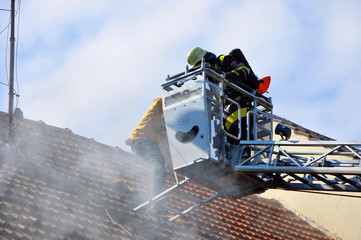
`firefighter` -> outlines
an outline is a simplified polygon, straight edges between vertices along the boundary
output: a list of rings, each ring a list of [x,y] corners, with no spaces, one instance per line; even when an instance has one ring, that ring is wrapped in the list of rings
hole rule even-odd
[[[204,58],[205,62],[209,63],[216,68],[226,73],[226,79],[235,84],[242,87],[243,83],[250,91],[257,90],[262,94],[268,89],[269,83],[263,80],[258,80],[258,78],[254,73],[244,55],[240,49],[234,49],[227,55],[222,54],[217,57],[216,55],[199,47],[192,48],[187,56],[187,61],[193,68],[200,64],[201,60]],[[247,113],[252,107],[252,101],[247,97],[240,94],[229,87],[224,88],[225,94],[239,103],[241,107],[241,139],[243,140],[247,139],[247,134],[246,119]],[[238,135],[238,118],[239,114],[236,105],[232,104],[228,104],[225,109],[226,118],[225,119],[225,129],[234,135]],[[238,142],[231,138],[227,138],[230,143],[237,144]]]
[[[130,140],[131,140],[131,148],[134,153],[145,161],[151,166],[152,170],[152,195],[154,196],[160,193],[164,189],[166,177],[165,159],[160,149],[159,145],[166,134],[162,106],[162,98],[155,98],[152,103],[141,120],[139,124],[132,132]]]
[[[227,55],[222,54],[216,57],[216,55],[203,49],[199,47],[195,47],[188,53],[187,58],[187,62],[193,67],[199,64],[203,58],[209,63],[216,68],[226,73],[226,79],[236,84],[241,83],[254,90],[256,90],[259,88],[260,82],[248,63],[248,62],[240,49],[234,49]]]

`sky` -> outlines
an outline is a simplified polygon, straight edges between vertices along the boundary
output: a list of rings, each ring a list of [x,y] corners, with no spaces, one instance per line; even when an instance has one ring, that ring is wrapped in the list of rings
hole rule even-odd
[[[361,113],[360,109],[361,71],[361,0],[322,0],[314,1],[292,0],[196,0],[170,1],[136,0],[131,1],[117,0],[74,0],[70,1],[56,0],[16,0],[16,90],[19,95],[16,105],[23,111],[25,118],[43,121],[47,124],[61,128],[69,128],[74,133],[111,146],[118,146],[127,151],[131,151],[124,143],[138,123],[154,98],[161,96],[161,85],[168,76],[185,71],[187,52],[197,45],[218,55],[227,53],[234,48],[240,48],[258,77],[271,76],[272,81],[267,96],[272,98],[275,114],[309,129],[338,140],[347,141],[361,141]],[[8,33],[9,11],[0,10],[0,110],[8,113],[9,37]],[[10,0],[0,0],[0,9],[10,9]]]

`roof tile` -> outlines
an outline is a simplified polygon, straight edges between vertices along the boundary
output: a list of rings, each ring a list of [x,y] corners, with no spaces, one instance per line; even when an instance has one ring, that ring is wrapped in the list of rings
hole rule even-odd
[[[57,239],[331,239],[307,224],[291,212],[274,202],[255,197],[247,197],[236,200],[221,198],[213,200],[174,222],[168,222],[165,217],[143,211],[137,212],[132,211],[133,207],[145,200],[144,194],[149,194],[148,180],[151,176],[144,163],[131,154],[123,151],[117,147],[113,148],[90,139],[73,134],[71,130],[49,126],[44,123],[26,120],[17,124],[16,135],[16,151],[10,151],[1,137],[7,135],[0,130],[0,234],[6,238],[27,239],[42,239],[46,238]],[[171,193],[161,204],[181,211],[195,204],[193,200],[184,198],[183,193],[202,200],[216,193],[192,181],[177,192]],[[0,126],[5,126],[6,114],[0,114]],[[170,172],[166,182],[169,186],[175,183]]]

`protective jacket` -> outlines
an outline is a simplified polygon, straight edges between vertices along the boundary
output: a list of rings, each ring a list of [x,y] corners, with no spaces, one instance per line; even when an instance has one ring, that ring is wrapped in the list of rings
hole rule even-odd
[[[152,103],[141,120],[139,124],[133,131],[131,135],[131,140],[137,140],[135,139],[146,140],[151,140],[160,143],[166,134],[164,121],[163,116],[162,102],[162,98],[156,98]]]
[[[226,73],[226,78],[230,81],[236,84],[240,82],[244,84],[250,88],[255,90],[258,89],[259,84],[257,76],[254,73],[248,62],[240,49],[234,49],[227,55],[221,55],[217,57],[211,53],[205,56],[207,62],[211,64],[216,68]]]
[[[242,83],[254,90],[258,89],[259,85],[259,82],[257,77],[254,73],[248,62],[243,54],[240,49],[234,49],[227,55],[221,55],[216,58],[214,62],[214,66],[224,72],[226,72],[226,79],[237,85],[240,83]],[[226,88],[225,93],[230,97],[235,100],[240,104],[241,108],[241,117],[242,125],[241,132],[241,138],[242,140],[246,139],[247,131],[247,125],[246,120],[247,112],[252,108],[251,101],[248,97],[241,95],[237,92],[230,88]],[[232,104],[226,107],[225,118],[225,129],[234,135],[238,135],[238,118],[239,114],[236,105]],[[232,143],[237,143],[233,139],[229,138],[228,141]]]

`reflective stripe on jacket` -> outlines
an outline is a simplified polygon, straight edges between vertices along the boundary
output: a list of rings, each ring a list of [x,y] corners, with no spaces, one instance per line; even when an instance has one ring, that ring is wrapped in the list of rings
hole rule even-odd
[[[237,110],[234,112],[226,118],[225,122],[224,126],[225,125],[226,130],[229,130],[232,124],[237,121],[239,116],[238,117],[239,111]],[[245,108],[241,108],[241,118],[246,117],[246,115],[247,117],[248,107],[243,107]]]

